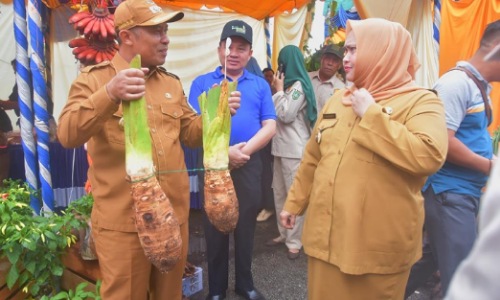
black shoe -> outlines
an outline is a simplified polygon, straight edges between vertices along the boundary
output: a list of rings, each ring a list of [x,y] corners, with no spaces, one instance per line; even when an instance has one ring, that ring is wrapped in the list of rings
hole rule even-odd
[[[298,257],[299,259],[300,254],[300,250],[297,252],[292,252],[289,250],[287,254],[288,259],[293,260],[297,259]]]
[[[226,295],[225,294],[215,295],[209,295],[211,294],[207,295],[206,300],[222,300],[226,298]]]
[[[236,294],[237,294],[243,297],[248,300],[266,300],[264,296],[256,289],[251,290],[247,291],[246,291],[238,289],[235,290]]]

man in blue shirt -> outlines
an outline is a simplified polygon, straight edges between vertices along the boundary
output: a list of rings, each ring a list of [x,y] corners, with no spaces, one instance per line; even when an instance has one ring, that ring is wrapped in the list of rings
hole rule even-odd
[[[496,158],[492,152],[492,141],[487,128],[492,119],[490,100],[487,96],[491,90],[490,82],[500,81],[499,62],[488,62],[484,60],[485,55],[500,42],[500,20],[488,25],[481,40],[479,50],[467,61],[460,61],[455,68],[446,73],[437,81],[435,88],[444,103],[447,123],[449,148],[445,165],[435,174],[430,176],[423,189],[425,201],[425,227],[428,239],[424,242],[423,257],[412,269],[406,291],[406,297],[427,280],[437,268],[440,272],[442,293],[445,295],[451,279],[460,262],[469,254],[476,237],[476,220],[481,194]]]
[[[221,66],[214,71],[197,77],[192,84],[189,96],[189,103],[199,112],[198,96],[223,80],[225,75],[229,81],[238,81],[237,91],[241,92],[241,101],[239,111],[232,117],[229,153],[229,165],[234,186],[239,203],[239,219],[234,231],[235,253],[235,292],[247,299],[265,299],[263,295],[255,289],[251,269],[254,234],[256,222],[256,217],[261,206],[261,183],[262,165],[259,150],[265,146],[274,135],[276,126],[276,115],[269,86],[265,80],[248,72],[245,67],[252,55],[252,28],[246,23],[240,20],[234,20],[227,23],[223,29],[218,49],[218,53]],[[207,248],[209,294],[206,298],[214,300],[225,298],[228,285],[229,247],[229,236],[218,231],[205,216],[204,225]],[[225,52],[226,40],[229,36],[232,40],[227,57]]]

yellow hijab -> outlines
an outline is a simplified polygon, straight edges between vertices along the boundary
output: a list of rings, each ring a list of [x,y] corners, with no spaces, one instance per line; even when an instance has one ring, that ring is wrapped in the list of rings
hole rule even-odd
[[[356,62],[353,70],[354,74],[353,86],[348,89],[344,95],[342,102],[346,105],[351,105],[350,95],[354,90],[362,88],[367,89],[376,101],[387,99],[399,94],[421,89],[423,89],[414,83],[415,73],[420,66],[419,62],[413,47],[410,34],[401,24],[383,19],[375,18],[371,18],[357,21],[351,20],[347,22],[346,36],[352,31],[355,37],[356,43]]]

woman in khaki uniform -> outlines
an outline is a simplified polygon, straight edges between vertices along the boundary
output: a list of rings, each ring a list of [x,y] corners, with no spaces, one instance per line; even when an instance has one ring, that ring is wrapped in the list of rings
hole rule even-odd
[[[423,201],[420,191],[428,175],[438,170],[444,161],[447,149],[447,137],[443,105],[434,93],[417,86],[413,82],[415,71],[419,66],[409,34],[400,24],[381,19],[348,22],[344,62],[347,78],[354,85],[335,94],[319,116],[318,121],[306,146],[302,161],[280,217],[284,226],[293,227],[296,216],[306,211],[302,241],[308,260],[308,299],[402,299],[410,268],[421,256],[422,227],[424,218]]]

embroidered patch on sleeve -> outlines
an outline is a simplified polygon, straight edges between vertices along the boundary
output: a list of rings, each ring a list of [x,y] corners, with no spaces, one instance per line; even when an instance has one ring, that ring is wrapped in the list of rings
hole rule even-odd
[[[293,89],[292,94],[292,100],[298,100],[299,98],[302,94],[299,90],[295,89]]]

